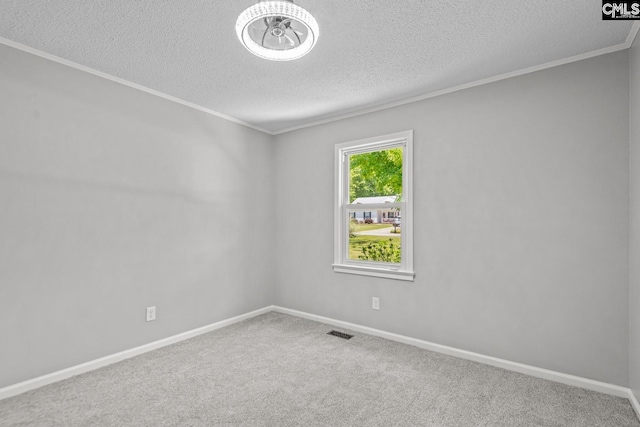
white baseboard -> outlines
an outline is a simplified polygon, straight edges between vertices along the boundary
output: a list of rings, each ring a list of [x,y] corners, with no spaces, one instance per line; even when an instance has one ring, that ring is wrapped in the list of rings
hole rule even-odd
[[[628,392],[628,397],[631,404],[636,413],[637,416],[640,420],[640,404],[637,399],[632,390],[630,388]]]
[[[274,311],[308,319],[342,328],[375,336],[433,351],[489,365],[564,384],[620,397],[628,398],[632,394],[629,388],[619,386],[563,373],[514,362],[455,348],[429,342],[347,322],[337,320],[277,306],[273,306]],[[636,411],[638,409],[636,400]]]
[[[207,333],[256,316],[272,311],[272,306],[268,306],[257,310],[182,333],[134,348],[120,352],[87,362],[9,386],[0,389],[0,400],[14,396],[25,392],[34,389],[90,371],[166,346],[203,334]]]
[[[532,376],[586,389],[620,397],[628,398],[636,413],[640,419],[640,405],[632,391],[628,388],[571,375],[523,364],[454,348],[347,322],[277,306],[268,306],[263,308],[147,344],[35,378],[9,386],[0,389],[0,400],[10,397],[105,366],[221,328],[272,311],[295,316],[379,337],[433,351],[521,373]]]

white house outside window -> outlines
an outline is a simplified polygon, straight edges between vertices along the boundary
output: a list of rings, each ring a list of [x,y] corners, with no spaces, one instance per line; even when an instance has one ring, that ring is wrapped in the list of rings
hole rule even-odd
[[[334,272],[357,274],[404,280],[413,280],[413,248],[412,169],[413,131],[407,131],[335,145],[335,156],[336,185],[335,194],[335,229]]]

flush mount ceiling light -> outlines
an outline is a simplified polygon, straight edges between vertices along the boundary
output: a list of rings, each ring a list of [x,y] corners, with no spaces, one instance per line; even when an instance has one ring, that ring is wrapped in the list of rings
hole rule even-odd
[[[307,54],[316,44],[319,33],[318,24],[312,15],[304,9],[294,4],[292,0],[281,0],[279,1],[261,1],[242,12],[236,21],[236,32],[241,43],[252,53],[262,58],[277,61],[285,61],[299,58]]]

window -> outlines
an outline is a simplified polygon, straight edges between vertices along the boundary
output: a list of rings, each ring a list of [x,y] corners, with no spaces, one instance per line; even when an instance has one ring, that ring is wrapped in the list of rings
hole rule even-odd
[[[412,157],[413,131],[399,133],[339,144],[335,148],[336,161],[334,271],[341,273],[357,274],[412,281],[414,276],[413,267],[412,202]]]

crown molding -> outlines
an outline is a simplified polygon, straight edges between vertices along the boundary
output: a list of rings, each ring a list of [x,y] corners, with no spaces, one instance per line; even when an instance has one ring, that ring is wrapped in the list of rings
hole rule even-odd
[[[632,27],[626,40],[627,49],[628,48],[630,48],[637,36],[638,32],[640,29],[640,21],[636,21],[632,26]]]
[[[631,46],[640,28],[640,22],[635,22],[632,28],[624,43],[574,56],[534,66],[463,84],[449,88],[424,94],[398,101],[356,111],[350,113],[340,114],[305,124],[288,128],[273,133],[278,135],[297,130],[367,114],[400,106],[416,102],[483,85],[555,67],[627,49]]]
[[[238,119],[201,106],[147,87],[141,85],[94,69],[40,50],[0,37],[0,44],[8,46],[70,67],[132,88],[179,104],[244,126],[274,136],[273,132]]]
[[[161,92],[65,59],[13,41],[0,36],[0,43],[35,55],[133,88],[188,107],[253,129],[273,136],[332,122],[367,114],[408,104],[491,83],[555,67],[630,48],[636,38],[640,28],[640,22],[634,22],[624,43],[558,60],[478,80],[437,91],[430,92],[401,100],[337,115],[276,131],[272,131],[204,107]]]

